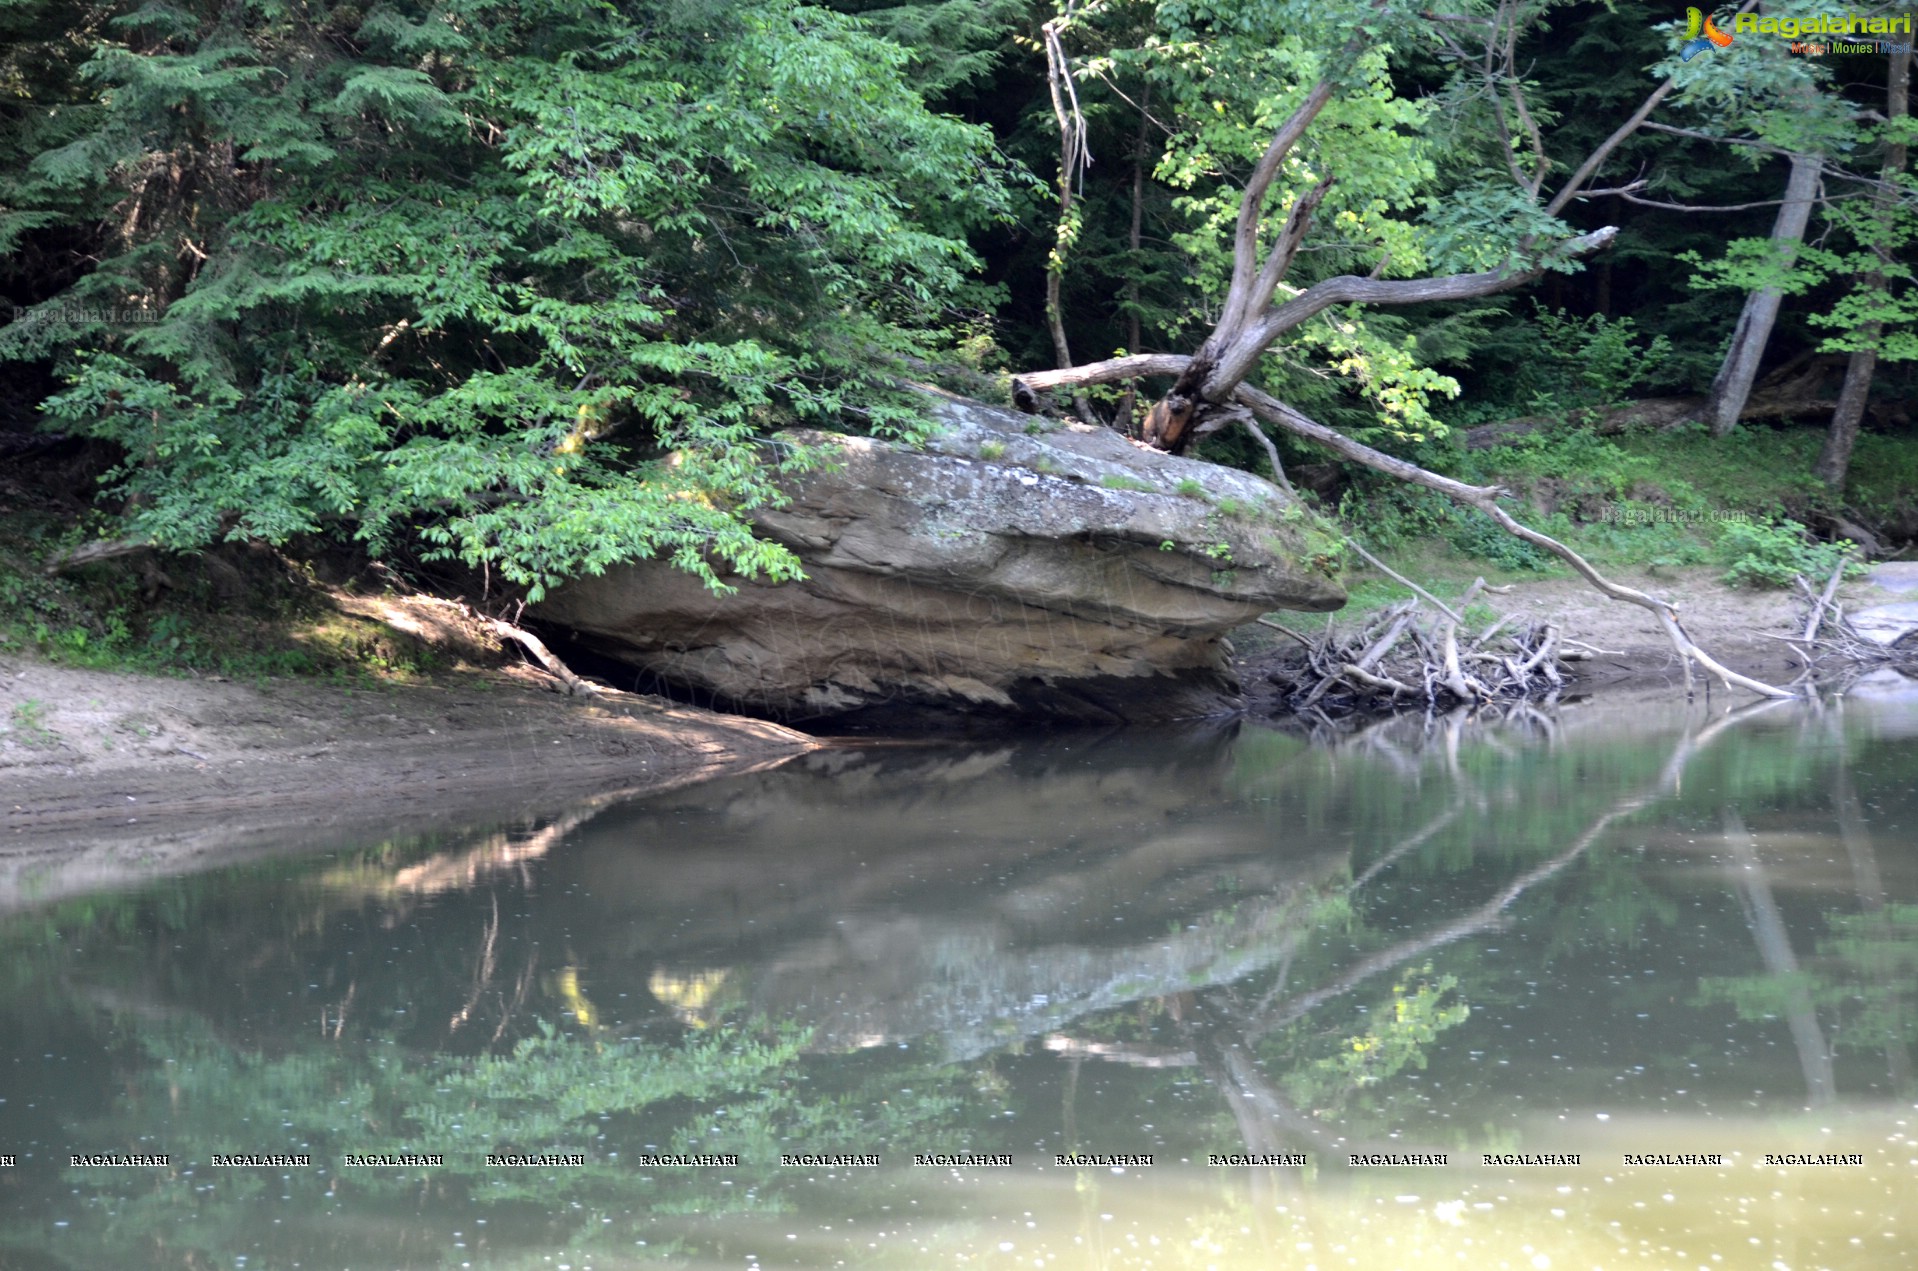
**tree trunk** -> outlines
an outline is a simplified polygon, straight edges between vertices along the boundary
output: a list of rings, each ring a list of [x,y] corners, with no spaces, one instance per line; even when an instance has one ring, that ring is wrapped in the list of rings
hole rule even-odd
[[[1843,388],[1814,474],[1835,493],[1842,494],[1855,441],[1866,406],[1878,358],[1878,343],[1882,334],[1882,323],[1873,319],[1860,329],[1864,346],[1852,352]],[[1909,43],[1890,57],[1886,119],[1894,130],[1909,114],[1909,89],[1912,55]],[[1908,151],[1906,145],[1896,140],[1887,145],[1882,175],[1889,184],[1905,171]],[[1889,284],[1885,272],[1876,269],[1864,279],[1863,289],[1881,291]],[[1888,219],[1892,201],[1889,189],[1879,190],[1880,223]],[[1889,263],[1885,250],[1879,247],[1880,260]]]
[[[1782,301],[1782,290],[1766,287],[1749,293],[1724,361],[1714,381],[1705,414],[1712,435],[1719,438],[1729,433],[1738,420],[1754,383]],[[1811,154],[1792,155],[1786,193],[1770,237],[1789,264],[1804,236],[1818,184],[1823,157]]]
[[[1140,316],[1139,256],[1142,245],[1142,224],[1145,170],[1144,164],[1147,153],[1151,81],[1146,80],[1141,90],[1138,130],[1134,141],[1130,219],[1128,242],[1131,262],[1124,297],[1126,312],[1126,353],[1137,353],[1142,339],[1142,326]],[[1128,383],[1115,422],[1125,435],[1135,438],[1134,419],[1137,397],[1137,383]]]
[[[1070,7],[1066,15],[1044,25],[1050,95],[1060,136],[1059,219],[1054,248],[1048,260],[1045,287],[1045,313],[1059,368],[1064,369],[1073,365],[1063,320],[1062,283],[1066,259],[1077,238],[1078,228],[1074,205],[1077,179],[1090,160],[1086,139],[1086,125],[1079,108],[1060,31],[1070,17]],[[1074,394],[1074,409],[1083,422],[1094,422],[1089,402],[1082,392]]]

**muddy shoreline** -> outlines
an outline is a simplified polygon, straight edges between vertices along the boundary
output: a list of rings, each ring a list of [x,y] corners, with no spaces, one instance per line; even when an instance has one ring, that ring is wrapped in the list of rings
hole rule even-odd
[[[429,683],[365,687],[285,680],[238,684],[213,678],[174,679],[69,669],[18,657],[0,657],[0,911],[208,866],[295,852],[538,822],[586,802],[644,793],[784,762],[821,744],[787,728],[627,694],[571,699],[546,690],[531,671],[466,672]]]

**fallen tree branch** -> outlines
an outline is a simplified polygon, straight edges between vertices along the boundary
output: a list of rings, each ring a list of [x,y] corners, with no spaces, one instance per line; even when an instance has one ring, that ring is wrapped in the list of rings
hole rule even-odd
[[[1688,667],[1693,661],[1729,687],[1735,685],[1767,697],[1793,697],[1791,692],[1742,675],[1723,666],[1690,639],[1679,622],[1675,605],[1637,590],[1612,582],[1570,547],[1513,519],[1496,501],[1502,492],[1494,487],[1472,486],[1369,448],[1309,418],[1269,394],[1242,384],[1235,395],[1264,419],[1321,444],[1355,462],[1443,494],[1454,501],[1483,512],[1511,534],[1557,556],[1602,594],[1641,607],[1653,614]]]
[[[1809,615],[1801,639],[1808,642],[1814,639],[1823,623],[1825,611],[1831,602],[1847,568],[1852,562],[1851,552],[1842,552],[1822,592],[1817,598]]]
[[[1287,477],[1275,445],[1250,415],[1241,416],[1240,421],[1253,438],[1264,448],[1273,472],[1276,483],[1288,494],[1296,498],[1296,492]]]
[[[1323,446],[1350,461],[1441,494],[1462,505],[1483,512],[1508,533],[1556,556],[1604,595],[1646,609],[1658,621],[1684,665],[1689,696],[1693,663],[1717,678],[1728,688],[1736,686],[1767,697],[1788,698],[1798,695],[1728,669],[1688,637],[1672,603],[1609,580],[1572,548],[1515,520],[1497,501],[1505,492],[1496,487],[1475,486],[1435,473],[1367,446],[1309,418],[1272,395],[1247,384],[1240,384],[1231,396],[1262,419]],[[1038,388],[1042,376],[1051,384],[1106,382],[1149,374],[1176,374],[1190,368],[1192,359],[1177,355],[1138,355],[1060,372],[1036,373],[1022,379]],[[1331,279],[1327,284],[1364,283],[1362,279]],[[1448,687],[1470,686],[1461,674]],[[1313,703],[1324,689],[1323,682],[1306,703]]]
[[[1190,356],[1181,354],[1136,354],[1067,368],[1029,372],[1014,377],[1014,383],[1034,393],[1057,388],[1112,382],[1151,375],[1176,376],[1190,364]]]
[[[147,539],[122,539],[118,540],[99,540],[53,554],[42,564],[46,575],[56,575],[81,566],[153,550],[156,546]]]
[[[1431,603],[1442,612],[1455,621],[1459,621],[1459,615],[1434,595],[1391,568],[1365,549],[1354,540],[1348,537],[1345,541],[1348,546],[1369,563]]]
[[[480,615],[469,608],[468,612],[475,620],[498,638],[516,643],[565,686],[566,692],[572,696],[595,696],[605,691],[576,675],[534,635],[518,626],[501,619]]]

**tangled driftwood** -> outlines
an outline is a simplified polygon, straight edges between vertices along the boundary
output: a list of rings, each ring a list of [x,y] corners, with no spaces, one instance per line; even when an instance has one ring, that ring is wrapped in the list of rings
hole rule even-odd
[[[1552,697],[1565,686],[1561,664],[1589,660],[1598,650],[1564,637],[1558,626],[1503,616],[1473,631],[1459,612],[1471,604],[1486,586],[1479,578],[1453,608],[1427,596],[1442,613],[1432,618],[1422,613],[1421,599],[1406,600],[1376,613],[1355,630],[1341,633],[1331,627],[1316,641],[1274,621],[1261,618],[1261,624],[1282,632],[1300,645],[1297,655],[1275,672],[1275,681],[1290,684],[1289,704],[1303,715],[1423,706],[1430,709]]]
[[[1825,689],[1841,689],[1865,674],[1886,668],[1918,679],[1918,636],[1912,635],[1887,643],[1862,634],[1847,617],[1843,605],[1836,601],[1837,587],[1856,558],[1849,553],[1840,559],[1821,591],[1814,594],[1810,582],[1801,575],[1793,581],[1805,608],[1806,618],[1800,635],[1771,637],[1793,645],[1805,665],[1793,687],[1814,686]]]

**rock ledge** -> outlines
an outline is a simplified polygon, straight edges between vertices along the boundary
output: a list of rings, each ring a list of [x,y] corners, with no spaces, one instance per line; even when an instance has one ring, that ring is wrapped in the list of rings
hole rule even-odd
[[[1138,447],[1107,429],[1043,421],[944,394],[934,394],[938,433],[920,451],[869,438],[812,433],[803,439],[838,450],[839,461],[794,483],[789,506],[756,517],[759,532],[791,548],[804,561],[806,579],[776,586],[736,578],[737,592],[723,597],[656,561],[626,566],[560,588],[539,608],[539,618],[571,627],[585,645],[723,706],[798,721],[849,716],[890,723],[993,712],[1074,722],[1150,721],[1222,713],[1238,705],[1222,633],[1272,609],[1327,611],[1344,604],[1344,592],[1311,562],[1333,546],[1282,490],[1254,476]]]

